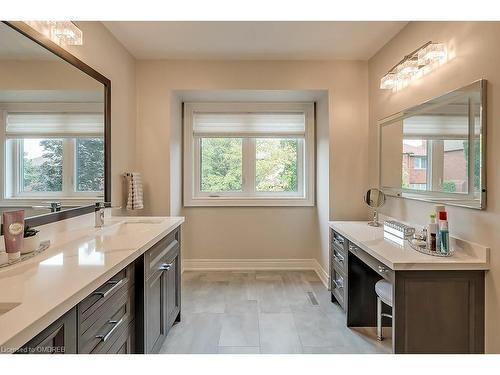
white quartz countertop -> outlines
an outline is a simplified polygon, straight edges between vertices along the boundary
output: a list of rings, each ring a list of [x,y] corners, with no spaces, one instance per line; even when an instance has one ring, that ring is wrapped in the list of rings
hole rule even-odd
[[[450,244],[456,250],[452,257],[437,257],[421,253],[411,248],[407,242],[402,246],[384,238],[384,233],[383,226],[377,227],[370,226],[364,221],[331,221],[329,226],[385,265],[394,270],[485,270],[489,269],[489,248],[473,243],[450,237]]]
[[[183,217],[118,217],[106,218],[104,228],[93,228],[93,213],[85,218],[71,219],[47,225],[46,233],[52,233],[50,249],[26,261],[0,269],[0,352],[9,352],[20,347],[69,310],[114,275],[141,255],[159,240],[184,222]],[[39,228],[43,235],[45,226]]]

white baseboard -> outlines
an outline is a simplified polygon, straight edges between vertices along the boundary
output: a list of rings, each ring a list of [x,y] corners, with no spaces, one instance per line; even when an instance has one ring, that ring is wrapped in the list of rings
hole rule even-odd
[[[329,286],[329,280],[328,273],[324,270],[316,259],[183,259],[182,264],[182,272],[187,271],[221,271],[225,270],[229,271],[260,270],[314,270],[327,289]]]
[[[329,289],[330,287],[330,277],[327,271],[325,270],[324,269],[316,259],[313,259],[314,263],[315,263],[315,267],[314,269],[316,273],[326,288]]]

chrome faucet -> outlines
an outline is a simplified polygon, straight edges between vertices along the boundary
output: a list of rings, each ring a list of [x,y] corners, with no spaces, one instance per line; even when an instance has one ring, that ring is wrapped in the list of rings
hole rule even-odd
[[[105,202],[96,202],[95,205],[95,227],[98,228],[102,228],[104,225],[104,215],[106,206]]]
[[[122,207],[120,206],[112,206],[110,202],[104,202],[100,201],[95,203],[95,228],[101,228],[104,226],[104,222],[105,208],[114,208],[119,209]]]
[[[46,208],[50,209],[51,214],[52,213],[56,212],[60,212],[62,208],[62,206],[61,202],[40,202],[44,205],[37,205],[30,207],[33,208]]]

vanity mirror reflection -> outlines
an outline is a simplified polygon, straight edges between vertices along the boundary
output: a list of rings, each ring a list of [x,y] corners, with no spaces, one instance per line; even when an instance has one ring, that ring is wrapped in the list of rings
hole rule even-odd
[[[379,182],[381,190],[388,195],[480,209],[484,209],[486,196],[485,173],[486,111],[486,80],[479,80],[469,85],[401,112],[379,122]]]
[[[0,212],[23,209],[31,225],[38,225],[90,212],[95,201],[110,201],[109,171],[110,119],[109,113],[110,81],[69,53],[63,48],[21,22],[0,22]]]

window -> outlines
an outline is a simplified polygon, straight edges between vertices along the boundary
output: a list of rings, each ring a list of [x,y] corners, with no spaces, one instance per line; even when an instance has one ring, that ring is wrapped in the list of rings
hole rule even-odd
[[[186,103],[184,121],[184,206],[266,206],[309,206],[314,204],[314,107],[312,103]]]
[[[414,168],[417,169],[427,169],[427,158],[425,157],[414,157]]]
[[[6,117],[5,138],[5,174],[4,198],[76,198],[95,198],[102,197],[104,189],[104,153],[103,120],[102,114],[86,113],[8,113]]]

